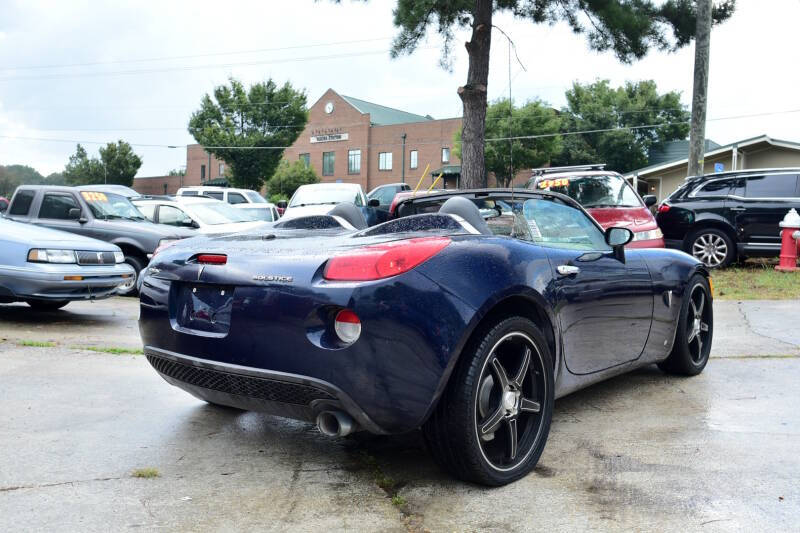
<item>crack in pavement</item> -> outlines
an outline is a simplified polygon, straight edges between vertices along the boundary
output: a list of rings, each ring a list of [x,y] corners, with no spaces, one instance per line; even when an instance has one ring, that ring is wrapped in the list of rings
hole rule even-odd
[[[759,336],[763,338],[769,339],[791,347],[796,350],[800,350],[800,346],[790,342],[785,341],[785,340],[767,335],[756,330],[754,326],[751,323],[746,313],[742,307],[743,302],[739,301],[736,305],[736,307],[743,319],[748,330],[755,335]]]
[[[59,482],[39,484],[29,485],[10,486],[6,487],[0,487],[0,492],[8,492],[29,489],[46,488],[58,486],[104,481],[117,480],[125,479],[128,476],[121,476],[117,477],[108,477],[79,480]]]

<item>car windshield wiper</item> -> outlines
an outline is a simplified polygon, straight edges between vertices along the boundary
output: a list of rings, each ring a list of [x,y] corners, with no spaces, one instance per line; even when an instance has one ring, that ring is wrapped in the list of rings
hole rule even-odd
[[[327,202],[307,203],[296,204],[296,205],[289,207],[303,207],[308,206],[323,205],[336,204],[340,202],[328,201]]]

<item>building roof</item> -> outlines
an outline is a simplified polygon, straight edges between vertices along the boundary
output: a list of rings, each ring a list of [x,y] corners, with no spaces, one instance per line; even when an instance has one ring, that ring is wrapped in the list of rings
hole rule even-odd
[[[346,101],[360,112],[366,114],[370,114],[370,120],[373,125],[392,125],[433,120],[433,117],[419,115],[369,102],[348,96],[339,95]]]
[[[800,143],[796,142],[776,139],[772,138],[765,134],[731,143],[713,148],[704,154],[704,160],[733,149],[742,150],[754,145],[765,143],[773,146],[791,149],[800,151]],[[627,177],[636,175],[638,176],[668,169],[686,164],[688,165],[688,154],[678,159],[657,164],[653,164],[646,167],[629,172],[624,175]]]
[[[648,157],[648,165],[655,165],[677,160],[684,158],[688,158],[689,150],[689,140],[677,140],[670,141],[654,147],[649,150]],[[705,142],[705,151],[708,152],[722,146],[708,138]]]

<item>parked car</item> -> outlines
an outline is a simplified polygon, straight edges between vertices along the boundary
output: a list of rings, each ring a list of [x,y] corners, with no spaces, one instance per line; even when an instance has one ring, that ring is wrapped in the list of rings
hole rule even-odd
[[[281,218],[286,220],[304,216],[328,214],[338,203],[351,203],[360,209],[364,215],[368,225],[374,225],[377,221],[376,208],[379,204],[378,200],[374,199],[368,202],[360,185],[349,183],[319,183],[300,186],[294,193],[287,206]]]
[[[276,205],[272,203],[249,203],[245,204],[240,204],[235,207],[245,212],[251,219],[267,222],[273,222],[278,220],[280,216]]]
[[[120,287],[135,281],[133,268],[124,262],[124,256],[119,247],[102,241],[20,222],[0,217],[0,303],[27,302],[34,310],[55,310],[63,307],[71,301],[101,299],[114,295]]]
[[[410,186],[405,183],[391,183],[373,188],[367,195],[367,201],[377,199],[379,203],[377,206],[377,218],[378,223],[386,221],[390,218],[390,208],[397,193],[411,190]]]
[[[124,255],[124,261],[132,267],[135,273],[134,279],[119,291],[125,294],[136,292],[136,277],[154,251],[160,244],[195,235],[190,229],[170,227],[149,222],[124,195],[96,190],[91,187],[81,189],[65,186],[27,185],[17,187],[5,216],[18,221],[30,223],[99,239],[119,246]]]
[[[264,225],[264,221],[256,220],[245,211],[237,209],[221,201],[205,197],[183,196],[174,200],[164,199],[136,199],[132,202],[148,220],[161,224],[185,228],[195,229],[199,234],[215,234],[232,233],[250,230]]]
[[[771,257],[779,255],[781,239],[779,223],[791,208],[800,209],[800,168],[782,168],[733,171],[690,177],[658,207],[657,222],[664,233],[667,245],[690,253],[712,268],[721,268],[746,257]]]
[[[528,183],[528,188],[542,190],[547,190],[567,195],[581,204],[604,228],[615,227],[626,227],[633,232],[634,237],[628,248],[664,248],[663,234],[649,208],[657,203],[657,197],[650,195],[641,197],[620,174],[603,169],[605,165],[591,165],[534,169],[532,178]]]
[[[713,331],[712,293],[706,267],[686,253],[662,249],[624,249],[634,234],[627,228],[603,228],[575,201],[562,195],[540,190],[485,189],[425,195],[405,200],[399,210],[411,214],[361,231],[335,219],[362,215],[351,203],[341,203],[332,214],[277,222],[266,240],[262,235],[244,234],[235,242],[201,236],[190,245],[179,241],[155,256],[141,288],[140,328],[147,360],[166,381],[207,402],[316,422],[323,435],[342,436],[359,429],[379,434],[407,432],[421,426],[435,460],[461,479],[491,485],[510,483],[531,471],[544,449],[556,398],[605,379],[656,362],[666,372],[688,375],[700,374],[708,361]],[[331,218],[316,231],[297,231],[288,223]]]
[[[210,186],[191,186],[179,188],[177,192],[177,197],[192,196],[207,196],[230,204],[236,207],[243,206],[249,204],[263,204],[268,202],[256,191],[248,189],[233,188]]]
[[[7,198],[0,196],[0,214],[5,212],[9,204],[9,202]]]

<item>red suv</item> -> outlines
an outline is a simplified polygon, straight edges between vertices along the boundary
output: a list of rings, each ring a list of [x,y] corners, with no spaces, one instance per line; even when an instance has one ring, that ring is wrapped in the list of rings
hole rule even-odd
[[[588,165],[582,166],[558,167],[535,169],[527,188],[553,191],[567,195],[579,202],[605,230],[610,227],[626,227],[634,233],[634,238],[626,247],[633,248],[645,248],[664,247],[663,235],[649,209],[657,203],[657,197],[650,195],[641,197],[619,173],[604,170],[604,165]]]

